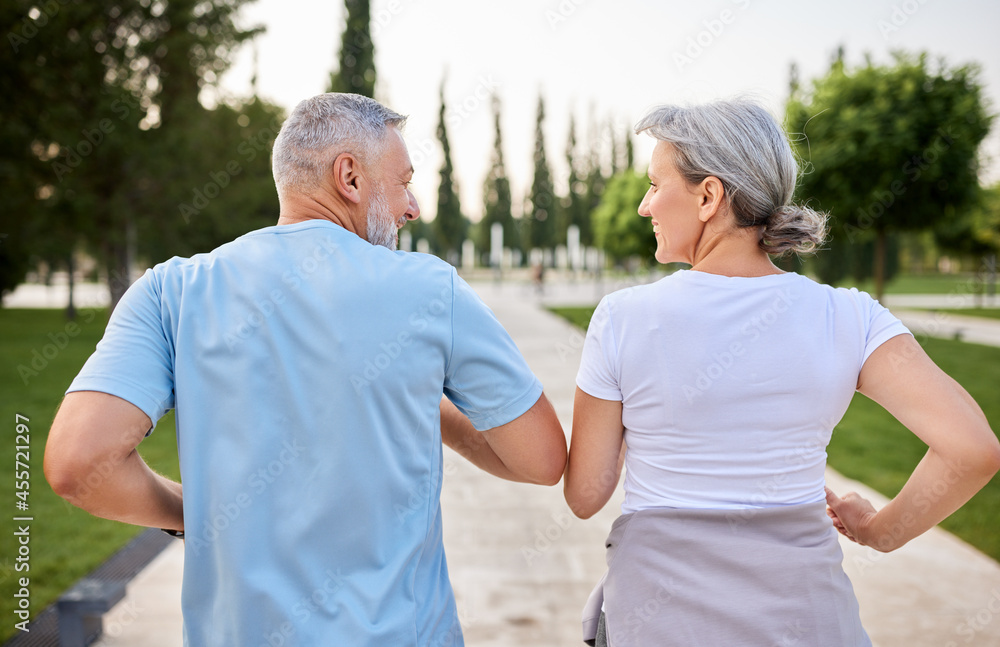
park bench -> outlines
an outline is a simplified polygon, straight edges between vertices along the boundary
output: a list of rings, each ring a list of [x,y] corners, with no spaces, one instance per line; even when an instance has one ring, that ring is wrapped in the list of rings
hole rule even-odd
[[[124,581],[86,578],[81,580],[59,598],[57,603],[59,643],[61,647],[85,647],[101,636],[103,630],[102,615],[108,611],[124,597],[126,587]]]

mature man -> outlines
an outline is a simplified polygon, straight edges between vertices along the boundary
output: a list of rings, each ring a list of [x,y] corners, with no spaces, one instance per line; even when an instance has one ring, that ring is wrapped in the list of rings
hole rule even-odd
[[[148,271],[121,300],[96,351],[73,382],[52,426],[45,457],[45,473],[55,492],[96,515],[140,525],[185,531],[184,630],[187,645],[342,645],[351,646],[462,645],[462,639],[443,551],[440,504],[443,441],[484,469],[504,478],[552,485],[560,480],[566,457],[565,436],[539,384],[494,316],[449,265],[428,255],[395,252],[397,229],[420,212],[408,187],[413,171],[399,128],[405,119],[373,100],[355,95],[325,94],[300,102],[284,125],[274,145],[273,170],[281,207],[278,225],[249,233],[207,254],[167,261]],[[134,449],[153,425],[170,408],[175,408],[183,489],[149,469]]]

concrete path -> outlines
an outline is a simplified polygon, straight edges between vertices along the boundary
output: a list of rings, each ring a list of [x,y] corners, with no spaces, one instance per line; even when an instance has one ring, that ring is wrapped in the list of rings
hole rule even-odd
[[[467,643],[470,647],[521,645],[545,647],[580,644],[580,611],[592,587],[605,571],[603,543],[623,497],[620,488],[608,506],[589,521],[573,518],[564,503],[560,487],[547,488],[503,482],[478,471],[452,451],[446,449],[443,503],[446,551]],[[935,529],[896,552],[885,556],[843,540],[845,568],[855,585],[864,623],[877,647],[1000,646],[1000,565],[942,530]],[[559,293],[550,285],[546,296],[538,297],[529,285],[483,283],[475,286],[509,331],[542,382],[568,433],[570,427],[575,378],[583,337],[577,329],[539,307],[538,300],[593,304],[602,291],[582,284]],[[107,635],[101,646],[175,647],[181,644],[179,596],[183,547],[178,541],[130,583],[127,598],[105,617]],[[857,490],[881,506],[886,498],[830,470],[827,481],[836,492]]]

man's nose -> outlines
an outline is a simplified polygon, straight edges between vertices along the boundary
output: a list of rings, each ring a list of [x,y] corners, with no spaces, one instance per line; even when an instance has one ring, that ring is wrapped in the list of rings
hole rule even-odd
[[[417,219],[420,214],[420,209],[416,199],[412,192],[408,190],[407,192],[409,199],[407,211],[405,215],[407,220],[411,221]]]

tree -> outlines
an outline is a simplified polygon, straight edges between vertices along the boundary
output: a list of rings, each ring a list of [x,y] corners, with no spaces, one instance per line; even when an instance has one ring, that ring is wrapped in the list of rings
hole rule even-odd
[[[602,166],[599,145],[592,141],[585,177],[585,206],[587,214],[585,220],[589,226],[585,229],[581,228],[581,244],[588,246],[595,244],[594,235],[596,212],[602,201],[608,179]]]
[[[176,219],[175,204],[158,198],[172,195],[170,187],[192,185],[218,134],[191,131],[191,125],[201,123],[206,112],[197,99],[202,89],[214,84],[228,63],[234,49],[260,31],[238,29],[233,18],[246,0],[177,0],[167,3],[121,0],[109,3],[34,3],[25,1],[5,4],[4,19],[21,12],[21,27],[7,32],[15,58],[10,68],[26,99],[3,116],[4,130],[14,146],[3,154],[15,186],[30,187],[31,203],[21,215],[33,214],[32,226],[45,233],[20,241],[30,248],[67,257],[80,242],[106,266],[113,307],[130,283],[129,268],[138,250],[151,241],[142,232],[154,239],[159,222]]]
[[[626,130],[625,137],[625,169],[632,169],[634,166],[634,148],[633,135],[631,130]]]
[[[1000,251],[1000,182],[991,187],[982,189],[975,205],[962,213],[961,217],[942,222],[935,230],[935,239],[941,248],[961,254],[977,256],[986,256]]]
[[[638,208],[648,188],[648,181],[645,176],[631,169],[626,169],[609,180],[601,202],[594,215],[594,226],[597,245],[605,251],[612,260],[621,262],[633,257],[639,257],[644,264],[655,260],[656,244],[650,221],[638,215]]]
[[[529,225],[529,248],[552,248],[556,242],[555,228],[557,220],[555,211],[556,205],[550,170],[546,157],[543,128],[545,112],[543,99],[540,95],[538,102],[536,123],[534,157],[534,175],[529,197],[530,206]]]
[[[491,254],[491,228],[494,223],[500,223],[503,228],[504,247],[516,248],[518,244],[517,227],[512,214],[512,198],[509,179],[506,172],[503,153],[500,119],[500,100],[494,93],[492,101],[495,131],[494,149],[490,169],[484,183],[484,211],[478,227],[477,243],[478,249],[487,254]]]
[[[593,237],[590,217],[586,193],[587,187],[581,176],[580,165],[576,158],[576,151],[577,145],[575,119],[571,114],[566,151],[566,161],[569,172],[566,195],[562,200],[562,205],[559,232],[560,242],[564,242],[567,228],[572,225],[578,226],[580,233],[580,240],[590,244]]]
[[[461,212],[458,192],[453,176],[453,167],[446,125],[446,109],[444,95],[444,80],[440,87],[440,98],[439,121],[437,128],[437,134],[443,148],[443,161],[440,173],[437,210],[434,222],[434,228],[438,244],[438,250],[442,257],[454,264],[458,263],[459,251],[468,229],[468,222]]]
[[[991,119],[985,111],[976,66],[948,68],[943,60],[931,65],[925,53],[915,58],[898,52],[891,66],[876,66],[870,61],[856,70],[848,70],[839,56],[826,76],[813,82],[808,95],[792,94],[785,113],[788,131],[802,134],[793,138],[793,144],[809,170],[802,178],[801,194],[832,214],[833,246],[856,244],[873,239],[873,270],[877,297],[883,296],[886,273],[887,241],[891,233],[929,229],[943,220],[951,220],[973,203],[978,186],[977,149],[988,132]]]
[[[344,0],[347,14],[345,27],[341,39],[338,70],[330,75],[328,91],[333,92],[355,93],[374,98],[376,79],[374,48],[370,32],[370,2],[366,0]]]

